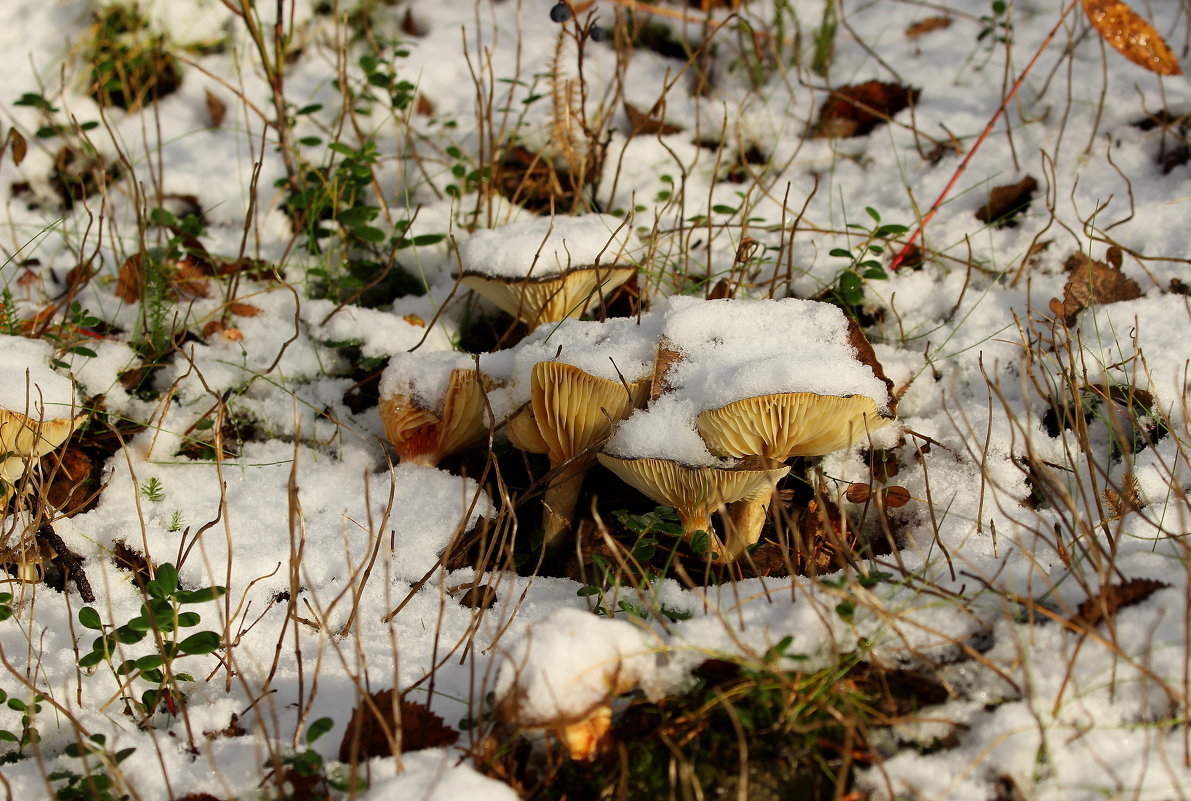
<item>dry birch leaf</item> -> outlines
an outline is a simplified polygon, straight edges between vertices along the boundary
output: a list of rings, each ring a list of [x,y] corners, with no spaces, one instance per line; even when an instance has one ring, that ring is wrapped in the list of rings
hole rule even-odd
[[[263,313],[261,309],[251,304],[240,302],[232,302],[229,306],[229,311],[234,315],[244,317],[253,317]]]
[[[10,128],[7,139],[7,143],[11,148],[12,157],[14,164],[19,166],[25,158],[27,151],[27,144],[25,139],[21,133],[15,128]]]
[[[834,89],[821,108],[813,132],[813,138],[841,138],[865,135],[917,101],[920,89],[875,80]]]
[[[1180,75],[1182,71],[1177,59],[1163,39],[1151,25],[1139,16],[1126,4],[1117,0],[1084,0],[1084,9],[1093,27],[1105,41],[1129,60],[1159,75]]]
[[[1027,176],[1016,184],[999,186],[991,189],[987,203],[976,211],[975,216],[980,221],[998,228],[1003,227],[1011,228],[1017,226],[1017,217],[1026,211],[1038,187],[1037,180],[1031,176]]]
[[[1141,297],[1141,290],[1137,282],[1122,273],[1118,261],[1115,265],[1093,260],[1078,250],[1069,258],[1067,266],[1071,274],[1065,285],[1061,309],[1064,322],[1067,327],[1073,326],[1080,311],[1094,304],[1104,304],[1135,299]],[[1053,305],[1051,311],[1057,311]],[[1115,256],[1109,255],[1111,261]]]
[[[226,105],[219,97],[208,89],[205,93],[206,107],[212,127],[217,128],[221,127],[226,115]]]
[[[1122,608],[1142,602],[1155,592],[1171,585],[1154,579],[1135,578],[1116,584],[1110,584],[1103,586],[1097,595],[1089,598],[1080,604],[1075,615],[1070,619],[1075,623],[1081,623],[1089,627],[1093,627],[1107,618],[1115,616],[1116,612]]]
[[[917,38],[933,31],[948,28],[952,22],[952,18],[947,16],[936,16],[924,19],[912,24],[905,29],[904,33],[907,38]]]
[[[641,135],[666,135],[682,132],[682,127],[665,123],[662,118],[654,116],[652,112],[647,113],[630,103],[626,101],[624,106],[630,122],[630,137]]]

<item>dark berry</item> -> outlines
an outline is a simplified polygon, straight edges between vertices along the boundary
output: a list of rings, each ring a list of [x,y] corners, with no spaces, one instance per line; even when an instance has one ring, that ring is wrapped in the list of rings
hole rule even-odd
[[[604,27],[595,26],[591,30],[589,35],[592,41],[599,43],[607,40],[608,36],[608,32]]]
[[[550,9],[550,19],[556,23],[563,23],[570,19],[572,15],[571,7],[566,3],[560,1]]]

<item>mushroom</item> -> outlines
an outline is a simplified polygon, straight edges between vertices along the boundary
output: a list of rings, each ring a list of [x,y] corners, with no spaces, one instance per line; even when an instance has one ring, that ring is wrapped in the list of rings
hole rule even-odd
[[[697,429],[711,451],[735,458],[754,456],[780,462],[795,456],[819,456],[851,446],[869,432],[890,422],[891,418],[880,415],[875,400],[864,395],[834,396],[801,392],[773,394],[739,400],[716,409],[702,412],[696,418]]]
[[[611,215],[583,215],[574,217],[538,218],[472,234],[459,245],[460,277],[463,285],[479,293],[532,329],[540,324],[582,315],[593,300],[621,285],[635,274],[636,268],[622,261],[628,244],[625,222]]]
[[[397,452],[402,461],[433,468],[445,456],[465,450],[481,441],[488,429],[484,394],[494,383],[473,368],[456,368],[451,370],[438,409],[431,409],[413,393],[394,392],[382,395],[379,408],[386,436]]]
[[[827,396],[804,392],[800,393],[779,393],[744,399],[697,415],[696,426],[700,435],[714,453],[735,458],[758,457],[768,461],[783,462],[795,456],[819,456],[849,447],[869,432],[887,424],[891,418],[879,415],[876,401],[866,396]],[[759,540],[772,498],[770,493],[739,502],[732,509],[732,524],[737,538],[751,545]]]
[[[602,453],[597,456],[600,463],[657,503],[673,507],[678,514],[689,542],[696,532],[703,531],[710,537],[712,558],[722,561],[734,561],[751,543],[740,537],[734,526],[723,542],[715,535],[710,518],[712,512],[732,502],[768,497],[777,481],[787,474],[790,468],[785,465],[758,469],[709,467],[688,467],[672,460],[653,458],[626,459]]]
[[[629,280],[637,271],[632,267],[611,267],[592,266],[573,269],[565,274],[541,278],[526,277],[519,279],[493,277],[475,273],[463,273],[462,284],[476,291],[505,311],[523,322],[531,329],[543,323],[556,322],[565,318],[582,316],[594,298],[604,295]]]
[[[563,362],[549,361],[535,364],[531,373],[531,401],[527,408],[513,417],[508,428],[511,442],[532,452],[543,452],[548,455],[553,475],[545,492],[543,517],[544,543],[547,547],[555,545],[563,534],[570,529],[584,476],[595,462],[590,448],[609,436],[613,423],[622,420],[643,403],[648,393],[648,380],[622,383],[594,376],[579,368]]]
[[[24,414],[5,409],[0,409],[0,470],[0,503],[5,503],[23,477],[33,469],[40,458],[59,447],[86,418],[85,414],[64,418],[36,420]],[[27,529],[14,546],[4,547],[0,554],[0,562],[15,564],[18,579],[24,581],[37,581],[42,577],[43,549],[30,535],[36,527],[22,525],[18,519],[17,527]]]
[[[36,460],[60,446],[86,418],[85,413],[72,417],[43,420],[35,420],[21,413],[0,408],[0,452],[4,457],[0,464],[0,480],[4,481],[0,489],[0,498],[4,498],[32,464]]]
[[[650,697],[657,691],[650,677],[656,670],[656,657],[649,633],[628,621],[600,618],[585,610],[568,608],[559,610],[531,625],[520,639],[502,653],[493,690],[496,716],[502,722],[520,729],[538,729],[551,733],[560,740],[573,760],[593,759],[606,745],[612,722],[611,700],[640,686]]]

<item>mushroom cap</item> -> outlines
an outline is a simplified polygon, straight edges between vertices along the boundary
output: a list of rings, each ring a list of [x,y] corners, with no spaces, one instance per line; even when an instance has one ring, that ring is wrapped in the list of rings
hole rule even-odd
[[[46,420],[37,420],[20,413],[0,408],[0,452],[22,457],[31,458],[41,457],[61,445],[86,418],[86,413],[71,417]]]
[[[609,436],[612,424],[626,417],[643,402],[648,390],[647,381],[623,384],[594,376],[573,365],[555,361],[537,363],[532,370],[532,395],[530,408],[552,464],[557,465],[576,456],[597,442]]]
[[[687,523],[705,523],[711,512],[723,505],[769,493],[776,482],[789,472],[789,466],[760,469],[736,469],[709,467],[687,467],[671,460],[650,458],[624,459],[602,453],[597,456],[600,463],[656,502],[676,508],[689,534],[695,531]]]
[[[505,311],[524,322],[532,329],[542,323],[559,321],[565,318],[582,316],[594,298],[620,286],[636,273],[634,266],[581,266],[562,274],[537,279],[532,277],[520,279],[497,277],[475,272],[465,272],[460,279],[465,286],[479,293]]]
[[[874,400],[863,395],[832,396],[803,392],[772,394],[735,401],[720,408],[703,412],[695,419],[698,431],[712,451],[736,458],[754,456],[781,461],[794,456],[819,456],[849,447],[869,432],[890,422],[890,418],[881,416]]]
[[[484,396],[490,381],[476,370],[457,368],[451,372],[440,410],[433,411],[420,407],[411,396],[400,393],[381,398],[379,409],[386,436],[404,461],[433,466],[445,455],[458,452],[478,443],[488,429]]]

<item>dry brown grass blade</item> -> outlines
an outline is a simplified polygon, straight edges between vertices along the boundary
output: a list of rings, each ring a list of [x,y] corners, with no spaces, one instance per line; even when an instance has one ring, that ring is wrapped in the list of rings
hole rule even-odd
[[[1093,27],[1105,41],[1129,60],[1159,75],[1180,75],[1182,71],[1177,59],[1163,39],[1152,26],[1138,15],[1126,4],[1117,0],[1083,0],[1084,9]]]

